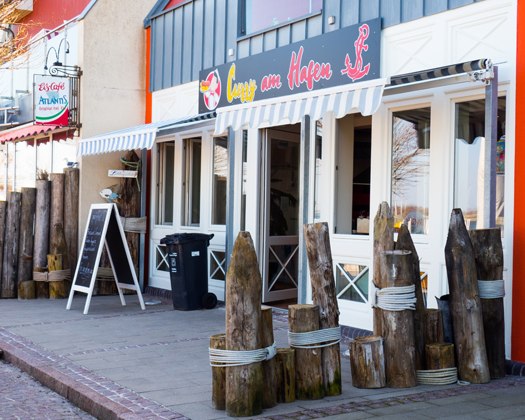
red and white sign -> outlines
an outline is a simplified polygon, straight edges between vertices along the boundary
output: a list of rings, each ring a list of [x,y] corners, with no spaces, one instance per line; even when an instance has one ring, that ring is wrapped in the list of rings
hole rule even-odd
[[[65,77],[59,77],[40,75],[34,75],[34,116],[35,124],[69,126],[69,117],[70,89],[69,78]]]

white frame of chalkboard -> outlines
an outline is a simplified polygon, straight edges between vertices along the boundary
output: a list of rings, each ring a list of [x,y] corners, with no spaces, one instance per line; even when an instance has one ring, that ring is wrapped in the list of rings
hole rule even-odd
[[[142,310],[145,310],[145,306],[127,243],[124,231],[118,210],[115,203],[110,203],[106,204],[92,204],[88,216],[87,222],[76,268],[67,304],[66,309],[70,310],[75,291],[88,294],[83,313],[88,313],[102,253],[103,246],[105,246],[108,254],[122,306],[126,305],[122,289],[136,290],[139,301]],[[78,285],[76,283],[87,236],[89,226],[92,216],[92,211],[98,209],[105,209],[107,210],[101,235],[101,240],[98,247],[95,261],[94,268],[89,287]],[[119,281],[112,256],[106,238],[107,233],[112,214],[114,214],[117,223],[121,241],[126,254],[130,272],[133,278],[133,284],[125,283]]]

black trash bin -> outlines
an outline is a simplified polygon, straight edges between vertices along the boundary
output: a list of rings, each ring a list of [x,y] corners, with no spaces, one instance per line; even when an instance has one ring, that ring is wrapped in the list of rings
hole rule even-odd
[[[166,245],[169,260],[172,295],[174,309],[181,310],[211,309],[215,307],[217,303],[217,297],[212,293],[208,293],[208,274],[207,251],[210,241],[214,235],[212,234],[190,233],[171,234],[161,239],[160,243]]]

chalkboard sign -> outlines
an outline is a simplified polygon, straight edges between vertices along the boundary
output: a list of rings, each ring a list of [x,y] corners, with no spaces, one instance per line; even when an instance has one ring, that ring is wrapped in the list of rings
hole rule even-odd
[[[111,264],[117,288],[122,305],[125,305],[124,296],[121,289],[130,289],[136,291],[143,311],[145,308],[137,278],[116,204],[110,204],[93,204],[90,209],[87,226],[84,237],[66,309],[70,310],[75,290],[87,294],[87,300],[85,305],[84,314],[87,314],[96,279],[103,247],[105,245]]]

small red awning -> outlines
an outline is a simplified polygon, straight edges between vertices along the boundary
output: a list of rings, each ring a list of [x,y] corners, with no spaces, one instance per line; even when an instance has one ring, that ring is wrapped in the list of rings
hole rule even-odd
[[[53,132],[58,129],[66,129],[60,131],[61,137],[64,138],[67,137],[67,133],[73,129],[68,129],[68,127],[64,127],[56,125],[37,125],[33,123],[30,124],[2,131],[0,131],[0,144],[9,141],[20,140],[25,138],[32,137],[42,134]],[[66,134],[66,136],[64,137],[63,134]]]

